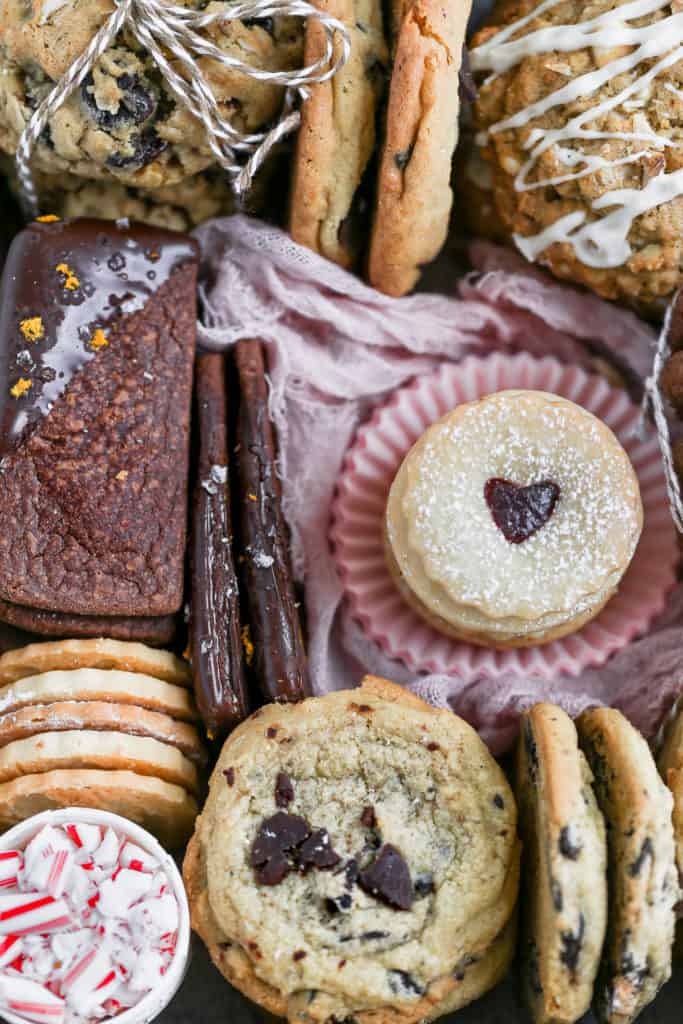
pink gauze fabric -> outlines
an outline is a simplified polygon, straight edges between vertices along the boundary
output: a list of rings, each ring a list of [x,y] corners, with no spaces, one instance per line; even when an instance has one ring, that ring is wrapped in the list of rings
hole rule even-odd
[[[413,678],[403,665],[388,660],[347,615],[329,544],[330,508],[343,456],[358,426],[387,394],[415,375],[433,370],[442,360],[457,361],[466,353],[523,350],[594,368],[596,356],[609,357],[638,385],[650,371],[655,332],[632,313],[560,284],[530,268],[513,253],[485,243],[474,243],[469,254],[476,271],[462,279],[446,258],[438,266],[439,286],[451,294],[418,294],[399,300],[385,297],[341,269],[293,243],[283,232],[240,216],[209,222],[197,230],[204,257],[203,313],[198,336],[203,347],[220,351],[243,338],[260,337],[269,347],[272,416],[280,438],[284,510],[291,529],[295,574],[305,585],[311,685],[316,694],[355,685],[366,671],[403,683],[437,706],[449,706],[473,724],[497,753],[513,742],[520,712],[540,699],[557,702],[574,716],[589,706],[607,704],[619,707],[651,737],[683,688],[683,584],[673,591],[666,612],[650,633],[612,658],[607,665],[572,678],[560,676],[550,683],[532,679],[483,679],[468,683],[442,675]]]

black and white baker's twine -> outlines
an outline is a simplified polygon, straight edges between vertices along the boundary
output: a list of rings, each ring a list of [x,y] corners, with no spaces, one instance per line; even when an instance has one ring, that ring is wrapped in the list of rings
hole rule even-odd
[[[643,403],[644,418],[651,412],[657,432],[665,472],[668,495],[673,519],[679,532],[683,533],[683,503],[679,478],[674,465],[670,430],[666,413],[665,403],[660,386],[660,380],[665,365],[671,353],[670,336],[674,312],[679,302],[683,301],[683,293],[678,292],[669,304],[657,342],[651,375],[645,381],[645,395]]]
[[[173,94],[203,125],[211,152],[230,177],[235,193],[239,198],[248,192],[255,175],[274,146],[299,125],[300,115],[296,107],[297,99],[307,97],[307,86],[328,80],[338,73],[349,58],[351,45],[348,31],[340,21],[320,11],[307,0],[243,0],[210,12],[193,10],[159,0],[116,0],[115,9],[80,56],[37,108],[23,132],[16,152],[16,168],[24,205],[30,215],[38,214],[38,199],[31,170],[31,155],[50,118],[79,86],[123,29],[129,30],[157,64]],[[316,19],[325,31],[326,47],[323,56],[312,64],[296,71],[268,71],[253,67],[225,53],[199,33],[211,24],[283,16]],[[197,62],[200,57],[209,57],[229,69],[239,71],[255,80],[285,87],[283,106],[277,123],[268,131],[243,135],[223,119],[215,98]],[[174,66],[171,59],[183,70],[182,76]],[[335,38],[339,43],[335,57]]]

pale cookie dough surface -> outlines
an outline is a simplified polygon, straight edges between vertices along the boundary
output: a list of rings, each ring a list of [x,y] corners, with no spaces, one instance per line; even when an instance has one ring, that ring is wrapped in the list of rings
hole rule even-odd
[[[149,56],[131,36],[123,32],[98,62],[92,74],[50,119],[35,152],[34,169],[53,175],[67,171],[85,178],[109,178],[150,190],[176,184],[215,163],[202,128],[176,100]],[[66,3],[36,0],[27,9],[22,0],[0,0],[0,149],[14,153],[21,133],[36,108],[74,59],[81,53],[113,8],[103,0],[76,0]],[[301,19],[265,18],[259,21],[215,23],[202,31],[224,53],[266,71],[283,71],[301,67],[303,48],[303,24]],[[240,133],[254,133],[267,127],[278,114],[282,100],[282,87],[259,81],[202,56],[198,62],[227,121]],[[214,0],[205,9],[208,14],[228,6]]]
[[[129,672],[112,669],[85,668],[64,671],[56,670],[25,677],[0,688],[0,714],[11,712],[27,706],[65,700],[88,701],[102,701],[137,706],[164,713],[184,721],[195,721],[198,716],[191,693],[184,687],[177,686],[138,672]]]
[[[5,830],[33,815],[42,811],[72,807],[89,807],[106,810],[128,818],[154,833],[164,845],[173,849],[180,848],[190,835],[198,809],[196,801],[184,788],[150,776],[144,776],[128,771],[111,771],[76,769],[66,769],[25,776],[0,785],[0,830]]]
[[[523,716],[517,754],[516,789],[524,854],[521,949],[523,964],[523,985],[526,1001],[537,1024],[573,1024],[589,1010],[601,955],[607,921],[607,852],[604,820],[593,793],[591,771],[579,746],[574,722],[559,708],[550,704],[537,704]]]
[[[170,652],[149,647],[141,643],[118,641],[105,638],[85,640],[64,640],[36,643],[7,652],[0,657],[0,687],[22,678],[54,670],[66,670],[92,668],[101,669],[115,669],[135,673],[139,672],[176,685],[191,686],[191,673],[188,663]]]
[[[673,816],[679,874],[683,879],[683,713],[679,710],[673,722],[667,732],[658,760],[658,766],[660,773],[672,792],[674,801],[674,809]]]
[[[391,565],[418,604],[447,631],[477,642],[503,646],[543,641],[571,631],[596,614],[614,592],[635,551],[642,527],[642,506],[637,477],[624,450],[608,427],[587,411],[559,396],[533,391],[505,391],[460,406],[429,428],[406,456],[393,483],[387,505],[386,532]],[[501,479],[522,488],[549,481],[560,491],[548,521],[519,544],[509,541],[497,524],[484,494],[488,481]]]
[[[120,732],[84,730],[46,732],[39,735],[11,742],[0,749],[0,784],[23,776],[63,769],[127,770],[143,775],[150,775],[183,787],[196,795],[199,789],[199,778],[197,767],[176,748],[153,738],[129,735]]]
[[[673,799],[659,776],[647,743],[622,714],[614,709],[600,708],[584,713],[577,721],[580,741],[594,775],[596,796],[607,823],[609,896],[610,908],[606,941],[596,986],[595,1013],[600,1024],[629,1024],[655,997],[661,987],[670,977],[675,924],[675,908],[680,896],[672,819]]]
[[[148,710],[141,707],[100,701],[71,701],[55,701],[49,704],[28,706],[0,716],[0,747],[41,733],[83,729],[120,732],[135,736],[145,736],[176,747],[191,760],[200,764],[206,763],[207,755],[195,727],[186,722],[178,721],[165,714]]]
[[[294,163],[289,228],[294,239],[347,269],[357,264],[366,229],[369,184],[365,178],[375,147],[377,110],[385,90],[388,67],[388,51],[383,31],[381,5],[371,0],[326,0],[319,7],[344,23],[351,36],[351,54],[344,68],[331,80],[311,87],[311,95],[303,105]],[[320,59],[325,53],[325,33],[317,21],[309,20],[306,32],[306,64]]]
[[[330,1021],[351,1015],[363,1021],[396,1013],[404,1021],[422,1020],[452,993],[464,957],[482,955],[509,921],[516,899],[519,857],[514,799],[502,773],[474,731],[450,713],[436,711],[394,685],[369,679],[360,690],[340,692],[297,705],[265,707],[235,731],[223,749],[185,866],[194,923],[226,976],[255,1001],[290,1020]],[[335,853],[328,867],[288,871],[278,884],[267,885],[252,863],[255,840],[264,822],[279,813],[305,819],[312,831],[327,830],[325,849]],[[410,898],[402,907],[373,891],[366,874],[390,848],[403,858]],[[291,787],[291,797],[283,807],[282,789]]]
[[[380,152],[376,202],[373,219],[368,264],[368,280],[379,290],[393,296],[403,295],[416,285],[422,267],[437,256],[446,239],[452,202],[450,183],[453,157],[458,137],[459,93],[459,71],[466,28],[471,6],[470,0],[393,0],[391,29],[393,65],[385,121],[385,132]]]

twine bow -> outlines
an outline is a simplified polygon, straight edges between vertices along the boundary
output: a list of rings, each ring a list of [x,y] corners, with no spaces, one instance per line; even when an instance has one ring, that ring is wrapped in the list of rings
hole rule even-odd
[[[683,301],[683,292],[678,291],[667,308],[662,327],[657,341],[651,375],[645,380],[645,394],[643,400],[643,409],[642,426],[649,413],[654,420],[664,467],[669,501],[674,522],[679,532],[683,534],[683,503],[679,478],[674,465],[671,438],[664,400],[660,386],[660,378],[666,362],[671,354],[670,339],[673,318],[678,303]]]
[[[297,100],[307,96],[307,86],[329,80],[343,67],[350,55],[350,39],[348,31],[340,21],[320,11],[307,0],[243,0],[210,12],[192,10],[159,0],[115,0],[115,9],[93,38],[84,52],[77,58],[34,112],[21,136],[16,155],[17,175],[24,205],[30,216],[39,213],[38,200],[31,170],[31,155],[50,118],[82,83],[100,58],[124,28],[131,32],[156,63],[174,95],[204,127],[211,152],[230,177],[235,194],[239,199],[248,192],[255,175],[275,145],[300,124],[300,114],[296,108]],[[237,20],[258,19],[284,16],[318,19],[325,32],[326,50],[319,60],[297,71],[268,71],[257,68],[223,52],[199,32],[211,25]],[[198,57],[208,57],[229,69],[241,72],[256,80],[286,87],[279,120],[269,130],[247,135],[240,133],[224,120],[214,96],[197,62]],[[168,53],[186,73],[182,76],[172,64]],[[339,38],[341,45],[335,58],[335,37]]]

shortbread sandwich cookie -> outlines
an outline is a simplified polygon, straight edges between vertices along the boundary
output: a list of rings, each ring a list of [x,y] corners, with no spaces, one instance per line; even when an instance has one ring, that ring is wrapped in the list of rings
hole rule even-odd
[[[32,676],[55,670],[68,670],[92,668],[103,670],[113,669],[144,674],[175,685],[191,686],[191,674],[189,664],[168,651],[153,648],[140,643],[119,641],[106,638],[95,639],[61,640],[36,643],[4,653],[0,658],[0,686],[14,682],[26,676]]]
[[[672,818],[672,796],[660,777],[646,741],[619,711],[607,707],[583,713],[577,723],[581,744],[594,775],[596,796],[607,823],[609,898],[609,915],[606,941],[596,987],[594,1009],[600,1024],[630,1024],[653,999],[670,976],[675,924],[675,908],[679,898],[679,889]]]
[[[24,776],[0,785],[0,830],[4,830],[42,811],[71,807],[92,807],[106,810],[130,819],[155,834],[164,845],[173,849],[181,847],[191,833],[198,810],[197,802],[183,787],[149,776],[144,776],[128,771],[111,771],[71,769]]]
[[[341,691],[295,704],[268,705],[241,724],[227,740],[211,780],[209,797],[188,850],[184,867],[194,926],[206,943],[217,966],[235,986],[270,1012],[297,1022],[331,1022],[352,1016],[359,1024],[394,1019],[410,1024],[437,1014],[462,981],[457,979],[468,958],[482,957],[512,918],[517,894],[519,858],[514,797],[501,770],[475,732],[452,713],[434,709],[394,684],[367,677],[359,690]]]
[[[459,77],[462,50],[471,4],[468,0],[392,0],[390,34],[393,40],[393,62],[380,161],[368,264],[368,279],[373,286],[389,295],[400,296],[412,289],[418,280],[421,268],[436,257],[446,239],[453,197],[450,186],[452,160],[458,139]]]
[[[324,0],[318,7],[344,23],[351,38],[351,48],[348,61],[338,74],[328,81],[310,86],[310,96],[303,104],[294,160],[290,216],[290,229],[293,239],[343,267],[350,268],[357,263],[364,235],[369,187],[366,175],[375,149],[377,112],[386,86],[388,52],[383,30],[381,5],[370,0]],[[310,64],[324,56],[327,39],[324,30],[316,19],[309,19],[306,31],[305,62]]]
[[[522,982],[526,1001],[537,1024],[573,1024],[589,1010],[603,946],[607,919],[607,853],[605,824],[592,788],[592,773],[580,748],[574,722],[557,706],[541,703],[523,715],[517,757],[515,790],[519,808],[520,834],[524,849],[521,952],[523,967]]]
[[[30,705],[13,712],[0,715],[0,749],[8,744],[47,732],[56,732],[82,729],[125,733],[132,736],[148,737],[176,748],[197,765],[206,763],[206,754],[196,728],[191,724],[174,719],[166,714],[148,710],[138,706],[94,701],[69,700],[37,705]]]
[[[538,391],[508,390],[459,406],[430,427],[407,454],[392,484],[387,505],[385,527],[388,565],[407,601],[438,630],[467,641],[499,649],[545,643],[571,633],[596,615],[615,592],[634,554],[642,530],[643,512],[638,480],[627,455],[610,429],[592,414],[560,396]]]
[[[101,701],[118,704],[132,705],[163,713],[183,721],[196,721],[198,717],[191,693],[184,687],[177,686],[141,673],[86,668],[67,671],[54,670],[22,678],[0,688],[0,715],[32,705],[61,701]]]
[[[118,771],[123,770],[156,777],[165,781],[182,786],[195,795],[199,792],[199,774],[196,766],[175,747],[152,738],[129,735],[123,732],[84,730],[48,732],[9,743],[0,749],[0,784],[22,776],[64,769],[89,769]]]

